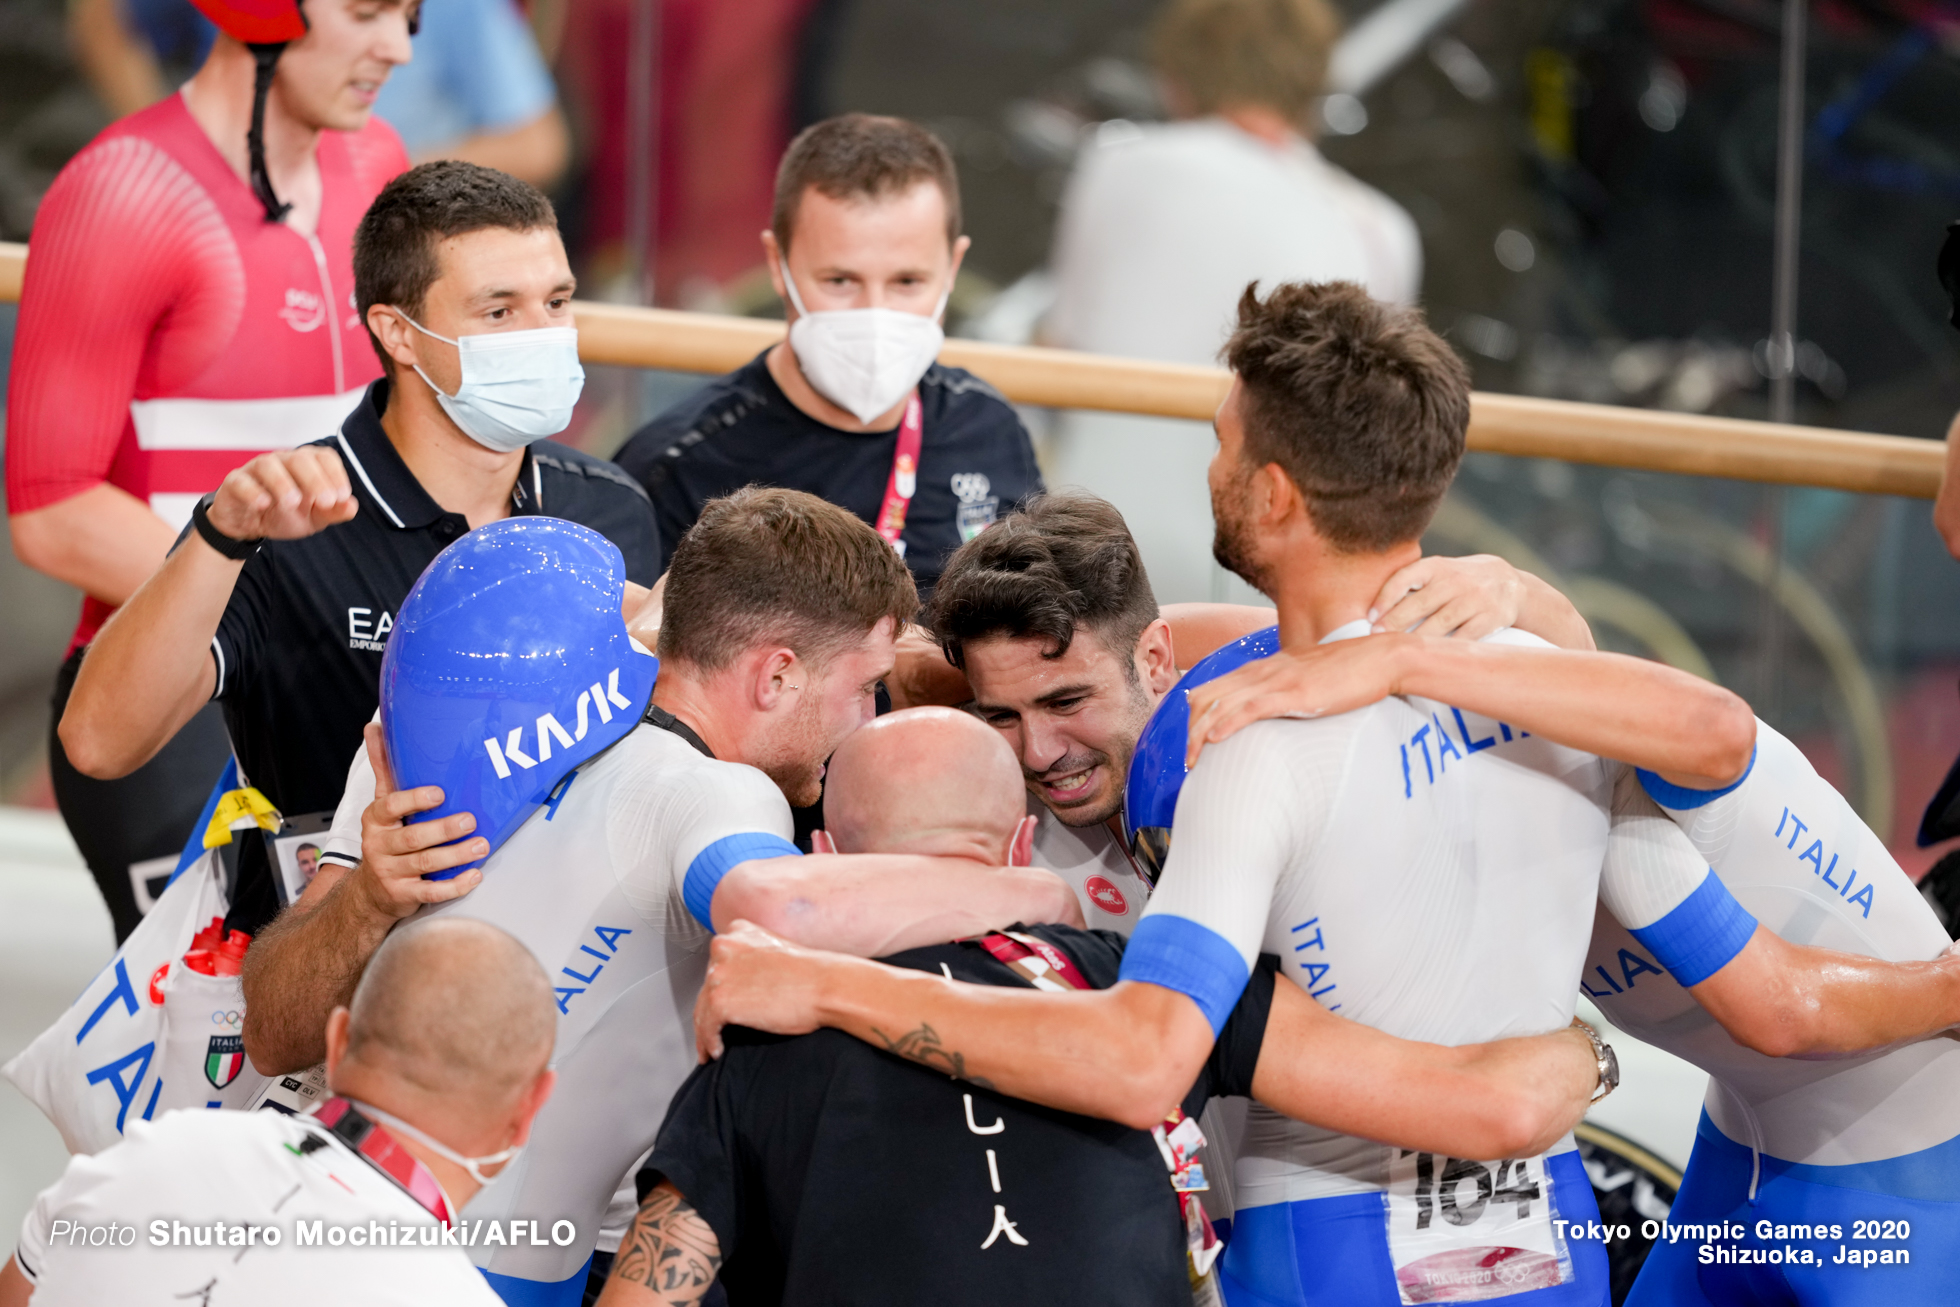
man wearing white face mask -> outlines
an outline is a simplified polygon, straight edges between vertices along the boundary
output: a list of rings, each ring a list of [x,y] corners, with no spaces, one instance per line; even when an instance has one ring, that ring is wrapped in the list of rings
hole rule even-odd
[[[949,152],[930,132],[905,120],[852,113],[816,124],[792,141],[779,168],[772,226],[760,239],[790,322],[788,339],[731,374],[717,379],[645,427],[620,451],[618,463],[647,486],[668,554],[708,501],[750,483],[812,492],[866,519],[903,555],[926,599],[948,554],[1042,486],[1031,443],[1014,410],[987,384],[961,370],[937,365],[947,299],[970,240],[961,234],[958,182]]]
[[[642,488],[612,465],[543,439],[564,430],[583,383],[570,304],[574,283],[550,205],[536,189],[494,170],[454,161],[419,166],[387,185],[355,234],[354,269],[358,307],[386,370],[335,436],[247,462],[201,503],[169,559],[97,639],[82,668],[59,732],[77,768],[107,778],[140,766],[203,702],[220,699],[243,774],[298,830],[334,809],[376,703],[381,659],[402,598],[437,552],[475,526],[512,515],[545,513],[582,523],[619,546],[632,583],[651,584],[659,557],[652,515]],[[229,925],[255,935],[303,886],[285,886],[258,840],[243,842]],[[316,896],[337,877],[315,879]]]

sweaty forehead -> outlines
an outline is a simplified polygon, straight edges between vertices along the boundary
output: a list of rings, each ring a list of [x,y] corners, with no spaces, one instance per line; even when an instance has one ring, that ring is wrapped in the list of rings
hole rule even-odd
[[[1046,656],[1054,642],[1046,636],[997,636],[963,642],[962,650],[968,678],[980,707],[1030,707],[1066,692],[1093,692],[1124,684],[1124,666],[1096,631],[1079,626],[1067,651],[1054,659]]]

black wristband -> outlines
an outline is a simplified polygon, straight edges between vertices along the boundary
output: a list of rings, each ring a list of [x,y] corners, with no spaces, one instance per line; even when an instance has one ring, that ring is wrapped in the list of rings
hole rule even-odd
[[[224,557],[236,561],[246,560],[258,551],[263,542],[262,538],[243,540],[234,539],[224,534],[209,521],[208,510],[215,498],[215,493],[210,493],[199,499],[192,510],[191,521],[197,532],[208,545]]]

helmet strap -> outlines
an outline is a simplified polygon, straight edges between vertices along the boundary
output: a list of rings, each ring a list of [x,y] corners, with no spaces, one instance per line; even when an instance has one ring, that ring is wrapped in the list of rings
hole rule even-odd
[[[264,137],[264,123],[268,96],[272,85],[276,64],[286,43],[275,43],[252,43],[248,45],[255,61],[253,106],[248,134],[249,173],[252,190],[262,205],[268,222],[281,222],[291,209],[290,203],[280,201],[273,189],[267,168]]]

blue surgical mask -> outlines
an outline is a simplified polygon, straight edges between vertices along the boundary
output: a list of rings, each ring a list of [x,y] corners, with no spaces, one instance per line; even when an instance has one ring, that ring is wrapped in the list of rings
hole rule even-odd
[[[499,452],[512,452],[565,430],[583,387],[584,375],[577,353],[577,330],[569,327],[472,334],[454,339],[433,333],[403,312],[402,317],[424,334],[458,348],[461,381],[455,395],[444,394],[418,365],[415,369],[436,393],[439,404],[460,429],[481,445]]]

